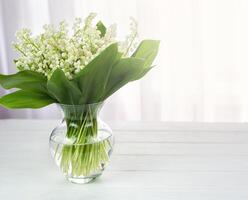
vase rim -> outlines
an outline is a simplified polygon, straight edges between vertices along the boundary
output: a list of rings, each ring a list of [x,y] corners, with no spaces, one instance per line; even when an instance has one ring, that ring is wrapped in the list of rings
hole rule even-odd
[[[100,101],[102,102],[91,103],[85,104],[79,104],[81,105],[75,104],[69,104],[55,103],[59,106],[64,107],[86,107],[91,106],[89,107],[103,105],[104,103],[104,101]]]

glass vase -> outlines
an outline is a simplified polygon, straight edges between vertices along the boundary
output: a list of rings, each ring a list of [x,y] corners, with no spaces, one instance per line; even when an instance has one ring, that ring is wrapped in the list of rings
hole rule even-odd
[[[50,151],[56,163],[65,176],[70,182],[82,184],[89,182],[100,176],[109,162],[112,151],[113,150],[114,140],[110,127],[99,118],[99,112],[102,106],[102,103],[95,103],[97,104],[77,105],[65,105],[59,104],[63,114],[63,119],[61,124],[52,131],[50,138]]]

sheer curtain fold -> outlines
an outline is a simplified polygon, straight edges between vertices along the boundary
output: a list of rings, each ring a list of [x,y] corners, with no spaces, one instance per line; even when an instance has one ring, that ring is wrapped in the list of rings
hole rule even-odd
[[[106,0],[1,0],[0,5],[0,73],[12,73],[16,71],[12,61],[16,55],[11,47],[11,43],[14,39],[14,32],[21,27],[30,27],[35,33],[39,33],[44,23],[57,23],[64,19],[70,22],[76,17],[85,17],[91,12],[97,12],[99,17],[108,25],[114,22],[118,23],[118,37],[122,38],[128,33],[129,17],[134,16],[139,22],[140,38],[150,38],[159,39],[161,43],[159,54],[155,61],[156,67],[141,81],[130,83],[109,99],[106,103],[102,113],[107,120],[177,121],[238,122],[243,122],[248,120],[247,68],[248,64],[248,41],[247,37],[248,29],[247,16],[248,4],[247,0],[173,0],[129,0],[123,1]],[[47,118],[55,118],[60,115],[54,105],[37,111],[30,110],[14,111],[0,110],[0,117]],[[3,90],[0,91],[3,95]]]

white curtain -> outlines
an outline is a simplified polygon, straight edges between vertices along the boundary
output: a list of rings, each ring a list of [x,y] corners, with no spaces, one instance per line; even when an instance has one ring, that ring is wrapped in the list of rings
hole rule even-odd
[[[135,17],[139,23],[140,38],[151,38],[161,40],[160,52],[155,62],[157,66],[141,81],[131,83],[112,96],[106,103],[102,113],[103,117],[108,120],[170,121],[237,122],[248,121],[248,28],[248,0],[242,0],[120,0],[0,0],[0,73],[12,73],[16,70],[12,60],[16,56],[11,47],[11,43],[14,39],[14,32],[21,27],[29,27],[37,34],[44,23],[57,23],[64,19],[71,22],[74,17],[85,17],[91,12],[98,12],[98,17],[108,24],[115,22],[118,24],[119,38],[128,33],[129,16]],[[53,105],[38,111],[30,110],[9,111],[0,109],[0,117],[25,118],[55,118],[60,115],[56,107]],[[3,89],[0,93],[3,94]]]

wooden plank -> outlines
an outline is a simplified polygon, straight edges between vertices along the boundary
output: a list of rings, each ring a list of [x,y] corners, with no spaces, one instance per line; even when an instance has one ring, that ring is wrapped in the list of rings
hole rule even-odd
[[[248,155],[248,145],[246,144],[192,144],[180,143],[182,144],[174,143],[121,143],[117,143],[115,147],[115,153],[117,154],[130,155],[128,154],[139,155],[203,155],[201,156],[210,155],[217,155],[219,156],[224,155],[228,155],[232,156],[237,155]]]
[[[193,131],[197,132],[200,131],[218,131],[231,132],[236,131],[243,132],[247,133],[248,129],[248,123],[204,123],[182,122],[107,122],[113,130],[140,131],[184,131],[184,132],[188,131],[192,132]],[[9,119],[0,120],[0,132],[7,130],[11,131],[12,130],[26,130],[31,131],[38,130],[50,130],[60,123],[61,119],[53,120],[29,120],[15,119],[17,120]]]
[[[170,172],[172,171],[166,172],[157,171],[147,172],[132,171],[124,172],[116,172],[106,171],[103,176],[103,179],[99,180],[99,184],[104,178],[104,182],[106,186],[119,187],[175,187],[173,188],[180,187],[184,188],[187,187],[191,187],[195,188],[199,187],[216,188],[214,187],[227,188],[225,189],[232,188],[244,188],[248,189],[248,172],[177,172]]]
[[[240,132],[218,132],[210,131],[212,132],[206,131],[192,132],[174,131],[176,132],[166,131],[162,132],[158,131],[152,131],[144,133],[140,131],[115,131],[114,134],[117,143],[123,143],[121,142],[128,143],[196,143],[200,144],[205,143],[217,144],[221,143],[226,144],[248,144],[248,133]],[[35,140],[48,140],[49,136],[50,136],[51,130],[47,130],[39,131],[41,130],[30,131],[26,131],[22,130],[16,131],[12,130],[12,131],[7,130],[0,133],[3,141],[15,141],[24,142],[32,138]],[[22,138],[17,136],[22,135]]]
[[[204,156],[161,156],[154,155],[150,156],[144,155],[146,156],[122,155],[123,156],[114,155],[111,160],[110,168],[108,169],[116,171],[158,171],[183,171],[187,172],[198,171],[198,172],[203,171],[215,172],[219,171],[220,172],[225,172],[240,171],[248,172],[248,156],[224,156],[220,157]]]
[[[248,172],[248,156],[230,156],[218,157],[204,156],[206,157],[198,156],[148,156],[120,155],[113,155],[111,158],[110,164],[107,168],[111,171],[166,171],[170,171],[177,172],[175,171],[192,172],[194,171],[197,172]],[[41,154],[37,152],[23,154],[17,153],[11,155],[5,156],[0,156],[1,164],[0,169],[25,169],[26,165],[26,161],[30,167],[34,168],[43,166],[44,168],[49,162],[50,166],[55,164],[50,156],[50,152],[46,151]]]
[[[114,191],[114,188],[135,188],[139,187],[152,188],[159,188],[163,191],[163,188],[186,189],[188,188],[193,189],[204,189],[209,190],[218,188],[223,191],[224,190],[234,189],[241,190],[248,190],[248,172],[194,172],[168,171],[170,172],[154,171],[147,172],[141,171],[111,171],[107,169],[99,180],[96,180],[93,187],[102,186],[112,188]],[[35,188],[43,187],[47,187],[55,185],[64,185],[68,184],[64,180],[62,173],[60,173],[58,169],[54,168],[46,167],[43,166],[35,168],[27,166],[26,171],[16,168],[16,170],[12,170],[11,175],[13,177],[17,177],[19,178],[14,180],[14,185],[19,185],[24,183],[30,186],[30,185],[35,184]],[[13,179],[10,179],[9,172],[8,168],[1,171],[1,186],[9,185],[13,185]],[[40,180],[37,182],[35,181]]]
[[[247,133],[239,132],[218,132],[210,131],[202,132],[204,131],[194,132],[187,132],[179,131],[181,132],[176,131],[172,132],[173,131],[166,131],[162,132],[158,131],[149,132],[133,131],[118,131],[113,134],[116,136],[116,141],[118,142],[141,143],[145,142],[156,143],[233,143],[231,144],[237,143],[241,143],[248,144],[248,135]]]
[[[247,192],[243,189],[236,190],[228,189],[199,189],[185,188],[147,187],[107,187],[104,185],[99,185],[91,184],[78,186],[80,185],[65,184],[61,185],[62,181],[49,187],[51,184],[40,186],[40,188],[35,187],[35,185],[22,185],[22,187],[16,187],[14,192],[7,192],[13,190],[13,186],[9,185],[4,189],[6,190],[1,191],[2,197],[8,197],[8,199],[24,199],[31,200],[35,199],[50,200],[69,200],[67,199],[79,200],[86,199],[95,200],[99,199],[104,200],[124,200],[128,199],[147,200],[213,200],[247,200],[248,196]]]
[[[120,155],[203,155],[222,156],[227,155],[232,156],[239,155],[244,156],[248,155],[248,145],[244,143],[237,144],[237,143],[232,144],[226,143],[193,143],[172,143],[162,142],[158,143],[150,142],[139,143],[139,142],[134,143],[126,142],[117,142],[115,146],[114,145],[114,150],[115,154]],[[36,150],[41,148],[39,147],[44,145],[44,148],[48,148],[48,140],[49,136],[44,134],[41,138],[34,136],[30,137],[26,135],[25,138],[23,135],[19,140],[14,136],[10,136],[4,137],[2,136],[0,140],[0,150],[5,151],[8,149],[9,152],[15,152],[18,148],[18,150],[23,152]]]

